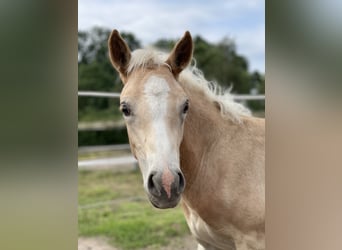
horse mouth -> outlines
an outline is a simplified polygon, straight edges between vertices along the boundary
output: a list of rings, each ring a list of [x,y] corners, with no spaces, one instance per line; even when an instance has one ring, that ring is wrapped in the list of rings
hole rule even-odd
[[[178,197],[174,197],[171,199],[161,199],[160,197],[156,197],[151,195],[148,195],[149,200],[152,205],[156,208],[161,209],[165,209],[172,208],[176,207],[179,203],[180,199],[181,196],[179,195]]]

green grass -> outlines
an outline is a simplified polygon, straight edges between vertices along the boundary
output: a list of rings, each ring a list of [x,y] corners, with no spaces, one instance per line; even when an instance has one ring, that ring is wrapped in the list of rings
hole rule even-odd
[[[83,236],[106,236],[112,244],[123,249],[136,249],[149,246],[159,246],[168,244],[173,238],[189,235],[189,231],[185,221],[184,216],[180,207],[174,209],[160,210],[152,207],[147,199],[142,186],[142,180],[140,172],[136,171],[123,173],[114,173],[110,171],[96,171],[92,172],[80,171],[79,174],[79,234]],[[105,200],[115,200],[112,204],[99,207],[89,208],[83,206]]]

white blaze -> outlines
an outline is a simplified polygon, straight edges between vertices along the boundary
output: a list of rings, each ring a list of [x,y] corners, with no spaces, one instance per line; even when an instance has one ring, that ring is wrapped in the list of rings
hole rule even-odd
[[[145,84],[144,91],[146,98],[148,106],[148,111],[151,115],[151,134],[149,139],[153,141],[153,152],[149,152],[150,154],[147,160],[148,164],[155,170],[164,171],[166,167],[170,167],[176,163],[173,162],[177,159],[175,157],[176,155],[172,152],[177,152],[176,149],[171,150],[170,135],[168,135],[167,125],[166,121],[168,106],[168,97],[170,89],[168,84],[166,80],[160,77],[155,76],[151,76]]]

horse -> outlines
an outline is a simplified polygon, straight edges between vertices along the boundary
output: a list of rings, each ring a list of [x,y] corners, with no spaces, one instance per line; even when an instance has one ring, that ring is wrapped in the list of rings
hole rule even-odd
[[[120,106],[126,125],[132,154],[138,161],[143,178],[143,185],[150,202],[154,207],[162,209],[173,208],[181,201],[184,214],[190,230],[198,242],[198,249],[242,250],[249,249],[265,249],[265,128],[264,119],[253,117],[248,109],[241,104],[234,101],[232,94],[219,88],[217,84],[206,80],[200,70],[192,63],[193,45],[191,34],[187,31],[168,54],[152,49],[138,49],[132,52],[117,30],[113,30],[108,40],[109,54],[110,61],[119,74],[123,84],[123,88],[120,95]]]

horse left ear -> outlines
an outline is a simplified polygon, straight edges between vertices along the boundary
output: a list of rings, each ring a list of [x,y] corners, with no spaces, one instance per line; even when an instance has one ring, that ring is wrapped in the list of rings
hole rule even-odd
[[[182,70],[185,69],[190,62],[192,58],[193,49],[193,45],[192,38],[189,31],[186,31],[184,35],[180,41],[175,45],[169,57],[166,61],[166,63],[170,65],[172,70],[172,73],[177,77]]]
[[[120,74],[120,76],[124,84],[126,82],[128,65],[131,58],[131,53],[129,48],[127,44],[120,35],[118,31],[117,30],[113,30],[109,38],[108,43],[109,51],[109,55],[111,62],[114,67]]]

